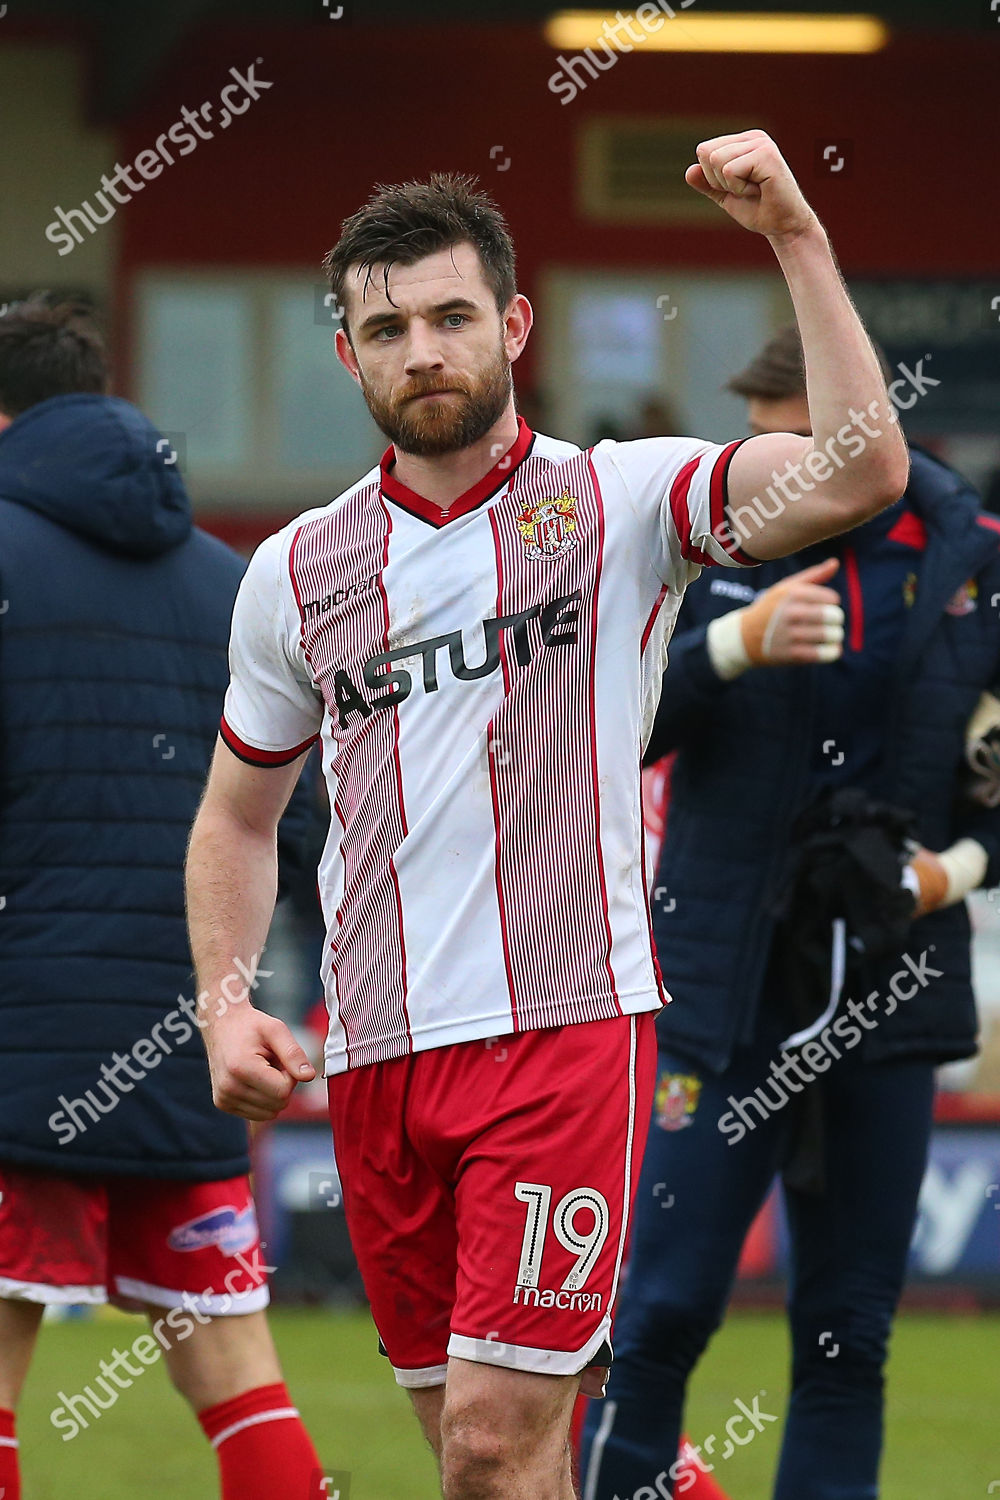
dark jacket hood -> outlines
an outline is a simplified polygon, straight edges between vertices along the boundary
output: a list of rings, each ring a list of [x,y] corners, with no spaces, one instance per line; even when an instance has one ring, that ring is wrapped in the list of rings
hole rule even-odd
[[[166,440],[138,409],[124,399],[91,394],[76,394],[52,398],[28,409],[0,434],[0,498],[25,506],[109,550],[135,557],[154,557],[185,541],[192,528],[190,501]]]

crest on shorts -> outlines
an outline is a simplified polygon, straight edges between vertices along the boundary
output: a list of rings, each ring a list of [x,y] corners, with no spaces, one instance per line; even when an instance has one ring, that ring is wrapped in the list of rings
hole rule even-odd
[[[231,1204],[203,1214],[173,1228],[167,1239],[168,1247],[174,1251],[189,1252],[215,1245],[229,1257],[253,1247],[258,1237],[258,1227],[253,1203],[241,1211]]]
[[[656,1123],[664,1130],[674,1131],[689,1127],[693,1122],[693,1116],[698,1104],[702,1083],[698,1076],[675,1073],[662,1073],[658,1081],[655,1098]]]
[[[972,613],[977,609],[978,593],[978,586],[975,579],[971,578],[960,587],[945,606],[945,612],[953,616],[962,616]]]
[[[522,511],[517,518],[517,525],[525,545],[528,558],[536,560],[553,558],[571,550],[578,544],[573,534],[577,525],[575,514],[577,499],[564,490],[560,496],[546,499]]]

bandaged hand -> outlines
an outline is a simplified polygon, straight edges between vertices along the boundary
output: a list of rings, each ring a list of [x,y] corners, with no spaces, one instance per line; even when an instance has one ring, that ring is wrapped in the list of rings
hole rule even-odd
[[[938,854],[921,846],[912,856],[903,873],[903,884],[912,891],[916,902],[915,916],[920,916],[962,900],[972,890],[980,885],[986,874],[988,859],[986,852],[976,839],[965,837]]]
[[[717,676],[730,681],[750,667],[833,662],[843,653],[844,616],[836,590],[825,586],[840,565],[837,558],[832,558],[796,573],[763,591],[752,604],[726,614],[711,622],[707,631],[707,649]]]

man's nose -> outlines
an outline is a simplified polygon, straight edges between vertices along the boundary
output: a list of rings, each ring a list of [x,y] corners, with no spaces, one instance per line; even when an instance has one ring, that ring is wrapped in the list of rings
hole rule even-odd
[[[443,356],[436,330],[420,320],[413,320],[410,324],[405,366],[407,373],[418,373],[441,369],[443,365]]]

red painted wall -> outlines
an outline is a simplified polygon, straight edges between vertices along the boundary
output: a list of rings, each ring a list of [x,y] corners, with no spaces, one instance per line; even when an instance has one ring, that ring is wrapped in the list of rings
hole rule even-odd
[[[260,57],[257,74],[274,85],[242,116],[144,187],[121,216],[124,311],[130,275],[147,264],[317,265],[336,237],[340,219],[361,203],[375,181],[420,176],[437,169],[476,171],[508,213],[519,250],[522,287],[530,296],[542,265],[678,265],[762,269],[772,262],[765,242],[730,229],[595,226],[579,218],[574,207],[574,150],[579,125],[589,113],[733,114],[772,130],[829,230],[846,273],[974,275],[999,269],[987,126],[1000,49],[992,34],[903,36],[872,57],[748,57],[637,53],[622,58],[567,106],[546,86],[557,59],[534,28],[370,28],[318,21],[306,27],[226,26],[204,31],[174,58],[122,135],[122,162],[132,160],[177,118],[181,106],[217,100],[231,67],[243,69]],[[852,176],[837,179],[814,175],[815,142],[845,137],[855,143]]]

